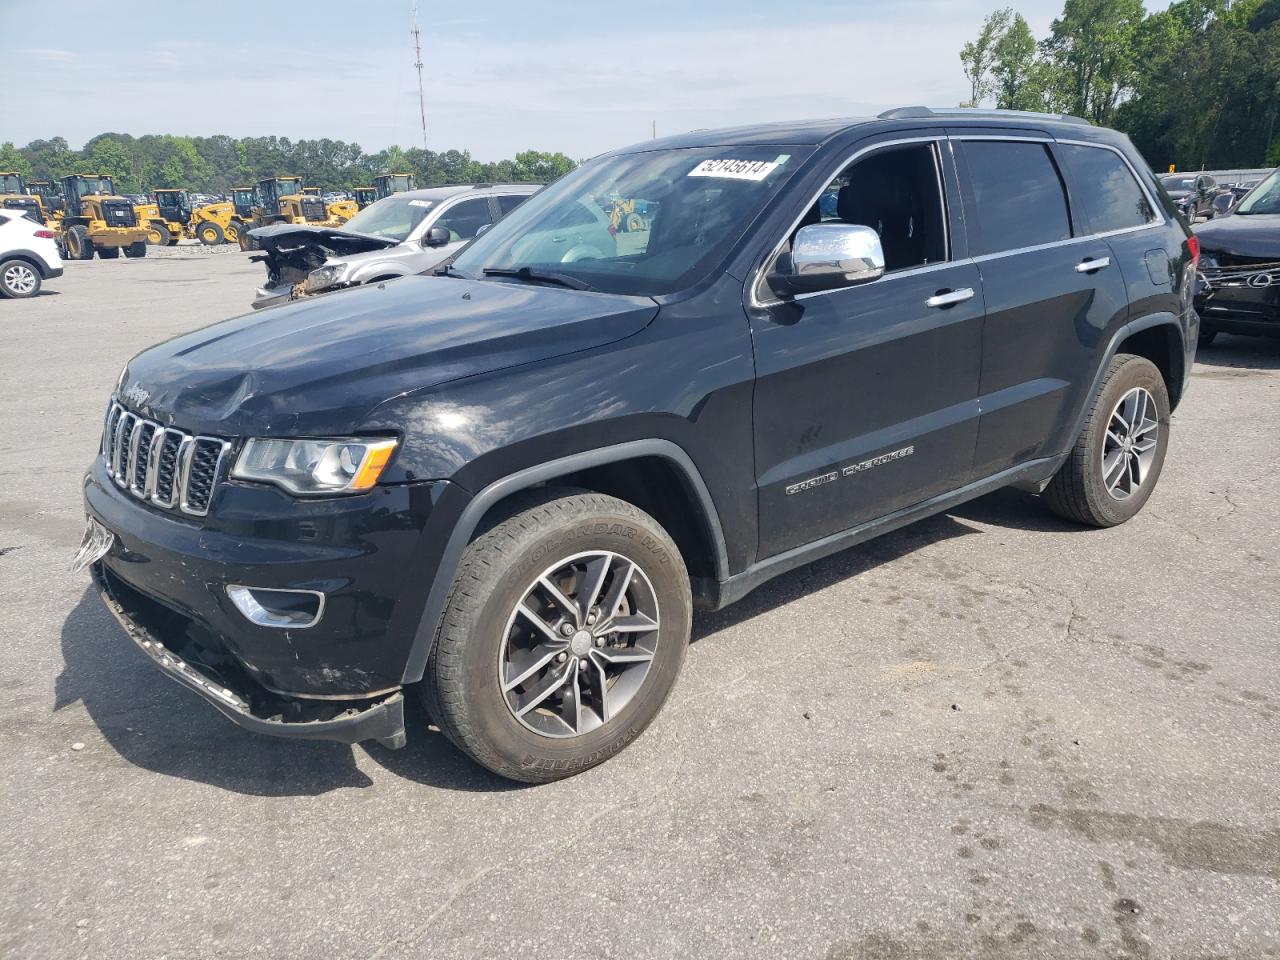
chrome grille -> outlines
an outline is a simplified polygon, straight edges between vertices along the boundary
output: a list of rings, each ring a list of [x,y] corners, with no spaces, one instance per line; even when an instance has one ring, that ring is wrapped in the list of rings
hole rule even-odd
[[[221,438],[193,435],[141,418],[113,401],[106,415],[101,450],[107,471],[115,482],[138,498],[168,509],[177,508],[185,513],[197,516],[206,515],[231,444]]]

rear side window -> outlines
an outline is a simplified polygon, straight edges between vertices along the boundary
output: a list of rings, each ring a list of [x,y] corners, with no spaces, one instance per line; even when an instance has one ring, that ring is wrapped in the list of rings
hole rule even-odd
[[[504,216],[513,210],[526,200],[527,200],[529,195],[525,194],[517,194],[515,195],[501,195],[497,197],[497,200],[500,212]]]
[[[1156,216],[1150,202],[1124,160],[1111,150],[1099,147],[1060,145],[1058,149],[1072,180],[1073,191],[1088,217],[1089,232],[1096,234],[1142,226],[1154,221]]]
[[[976,254],[990,254],[1069,239],[1071,234],[1067,203],[1059,174],[1045,146],[1041,143],[1004,141],[965,141],[962,145],[977,210],[970,216],[971,246]]]

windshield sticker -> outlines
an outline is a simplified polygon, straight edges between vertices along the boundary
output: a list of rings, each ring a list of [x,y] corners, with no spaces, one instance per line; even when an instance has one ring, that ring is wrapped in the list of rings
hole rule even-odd
[[[410,206],[428,208],[433,205],[434,201],[416,199],[408,201]]]
[[[692,177],[707,177],[751,181],[762,181],[780,165],[775,161],[757,161],[726,159],[710,159],[698,164],[687,176]]]

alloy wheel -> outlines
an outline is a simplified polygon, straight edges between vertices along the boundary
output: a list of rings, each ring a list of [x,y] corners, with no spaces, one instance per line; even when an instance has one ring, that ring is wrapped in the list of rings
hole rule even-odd
[[[655,657],[660,622],[656,593],[647,575],[637,564],[622,555],[606,551],[592,551],[571,556],[547,568],[527,589],[508,619],[497,665],[500,688],[512,715],[527,729],[546,737],[565,738],[587,734],[616,718],[642,687]]]
[[[1108,493],[1115,499],[1123,501],[1134,495],[1146,481],[1157,452],[1159,437],[1158,407],[1150,392],[1141,387],[1135,387],[1124,394],[1113,410],[1109,418],[1101,455],[1102,476]]]
[[[3,282],[6,288],[16,295],[23,296],[31,294],[35,288],[37,279],[33,269],[25,264],[18,263],[9,265],[5,270],[3,276]]]

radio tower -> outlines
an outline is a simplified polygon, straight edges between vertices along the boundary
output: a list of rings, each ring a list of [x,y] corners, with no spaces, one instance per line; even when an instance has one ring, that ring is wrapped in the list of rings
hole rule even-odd
[[[415,66],[418,76],[418,86],[423,144],[424,151],[427,147],[427,142],[425,112],[425,102],[422,73],[423,67],[420,40],[420,32],[417,21],[417,4],[416,0],[412,5],[412,18],[413,26],[412,31],[415,41]]]

